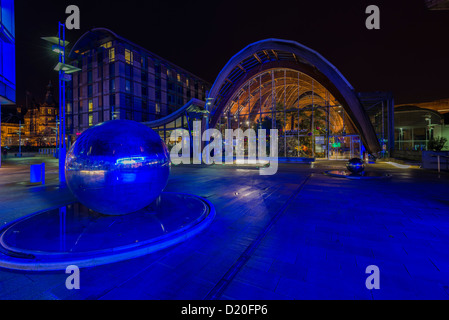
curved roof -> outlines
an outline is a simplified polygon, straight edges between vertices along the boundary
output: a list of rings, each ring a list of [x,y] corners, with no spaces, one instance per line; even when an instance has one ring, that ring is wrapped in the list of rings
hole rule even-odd
[[[207,81],[203,80],[202,78],[187,70],[171,62],[133,42],[117,34],[109,29],[105,28],[93,28],[82,35],[74,45],[70,51],[69,58],[74,59],[77,57],[76,51],[82,51],[96,47],[109,41],[116,40],[127,44],[142,52],[144,52],[151,57],[156,59],[160,61],[165,65],[169,65],[173,68],[179,71],[194,77],[198,80],[209,85]]]
[[[205,102],[197,99],[191,99],[189,102],[179,109],[165,117],[160,119],[149,122],[143,123],[151,128],[155,128],[163,126],[175,121],[179,118],[183,116],[187,113],[193,112],[194,113],[204,113]]]
[[[112,31],[108,29],[104,28],[93,28],[80,37],[74,45],[71,50],[69,56],[71,59],[75,58],[75,51],[79,50],[83,48],[91,47],[96,46],[99,41],[104,42],[111,40],[117,39],[129,42],[129,40],[122,38]]]
[[[442,117],[442,115],[437,111],[432,109],[424,108],[414,105],[403,105],[395,107],[394,111],[397,112],[419,111],[426,112],[434,113],[434,114],[439,116]]]
[[[353,125],[358,131],[368,151],[374,153],[380,151],[380,147],[378,139],[370,120],[365,111],[353,88],[344,76],[328,61],[318,53],[296,42],[279,39],[267,39],[251,44],[232,57],[219,74],[208,95],[209,101],[213,101],[211,108],[211,127],[216,124],[227,103],[234,93],[244,82],[262,71],[279,67],[288,67],[302,72],[312,77],[323,85],[335,96],[345,109],[349,116]]]
[[[413,105],[406,105],[398,107],[394,108],[395,116],[395,127],[425,127],[429,124],[428,121],[429,119],[432,124],[440,124],[444,120],[443,115],[438,112],[434,110],[423,108],[418,107]]]

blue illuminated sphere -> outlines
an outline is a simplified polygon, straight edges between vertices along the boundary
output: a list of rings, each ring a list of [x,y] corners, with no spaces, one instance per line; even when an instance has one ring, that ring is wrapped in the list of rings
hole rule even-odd
[[[359,158],[354,158],[350,160],[349,160],[347,164],[346,165],[347,169],[352,173],[357,174],[361,174],[365,169],[365,164],[363,160]]]
[[[126,120],[114,120],[91,127],[80,136],[70,149],[67,156],[65,166],[65,175],[69,189],[79,201],[87,207],[99,213],[110,215],[124,215],[143,209],[157,199],[167,184],[170,172],[170,158],[166,145],[157,133],[143,124]]]

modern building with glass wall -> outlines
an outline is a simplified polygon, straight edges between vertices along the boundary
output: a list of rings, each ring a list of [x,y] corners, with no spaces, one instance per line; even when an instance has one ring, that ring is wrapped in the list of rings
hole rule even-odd
[[[2,105],[14,104],[16,100],[16,82],[15,59],[15,25],[14,4],[14,0],[0,0],[0,109]],[[0,161],[0,167],[1,165],[1,159]]]
[[[393,94],[390,92],[365,92],[361,93],[358,93],[359,98],[363,106],[367,113],[374,128],[382,149],[380,156],[384,158],[392,155],[395,145],[395,136],[394,132],[395,118],[394,110],[395,106]]]
[[[449,140],[449,126],[445,124],[444,116],[438,112],[434,110],[422,108],[412,105],[407,106],[400,106],[395,109],[395,151],[424,151],[428,150],[429,140],[443,137]]]
[[[291,158],[332,159],[346,159],[363,156],[364,152],[377,155],[381,150],[379,138],[362,103],[354,89],[338,70],[318,53],[296,42],[276,39],[267,39],[250,45],[235,55],[222,70],[211,89],[205,102],[200,103],[193,101],[178,111],[178,119],[174,115],[146,124],[158,131],[168,144],[174,143],[170,139],[171,130],[182,128],[191,130],[191,121],[200,118],[207,123],[203,128],[216,128],[223,131],[227,129],[268,129],[278,129],[279,135],[278,153],[280,157]],[[193,106],[203,112],[191,112]]]
[[[82,70],[74,74],[72,80],[68,85],[67,96],[67,127],[73,139],[91,126],[113,119],[126,119],[141,122],[153,121],[171,114],[186,104],[192,99],[205,100],[207,91],[211,87],[208,83],[197,76],[107,29],[101,28],[95,28],[84,34],[74,45],[69,55],[73,65]]]

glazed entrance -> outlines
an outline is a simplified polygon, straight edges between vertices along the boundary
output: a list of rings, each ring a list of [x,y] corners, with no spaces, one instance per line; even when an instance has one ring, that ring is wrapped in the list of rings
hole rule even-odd
[[[256,130],[261,129],[278,129],[279,134],[278,153],[279,157],[294,158],[339,159],[348,159],[361,156],[362,148],[360,137],[351,123],[347,114],[342,106],[330,92],[316,80],[301,72],[292,69],[281,68],[267,70],[256,75],[242,85],[228,102],[216,127],[224,133],[224,129],[252,129]],[[267,139],[267,147],[269,144],[269,139]]]

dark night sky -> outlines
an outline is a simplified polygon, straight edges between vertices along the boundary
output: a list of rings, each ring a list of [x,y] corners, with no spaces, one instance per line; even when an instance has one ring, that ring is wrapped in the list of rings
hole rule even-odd
[[[38,101],[44,98],[46,84],[50,79],[57,84],[57,73],[52,70],[58,60],[40,36],[57,36],[57,22],[66,20],[65,8],[71,4],[79,5],[81,12],[81,31],[67,31],[67,40],[73,44],[83,33],[93,27],[105,27],[186,69],[212,83],[220,71],[231,57],[250,43],[267,38],[278,38],[296,41],[318,52],[337,67],[357,91],[394,91],[396,103],[420,102],[449,97],[449,11],[428,11],[424,5],[424,0],[391,0],[387,1],[367,0],[312,1],[296,0],[247,1],[221,0],[200,1],[136,0],[119,1],[105,0],[75,1],[55,0],[16,0],[17,88],[17,99],[19,104],[24,104],[26,90],[30,91]],[[365,8],[371,4],[379,5],[381,12],[381,30],[366,30],[365,25]]]

